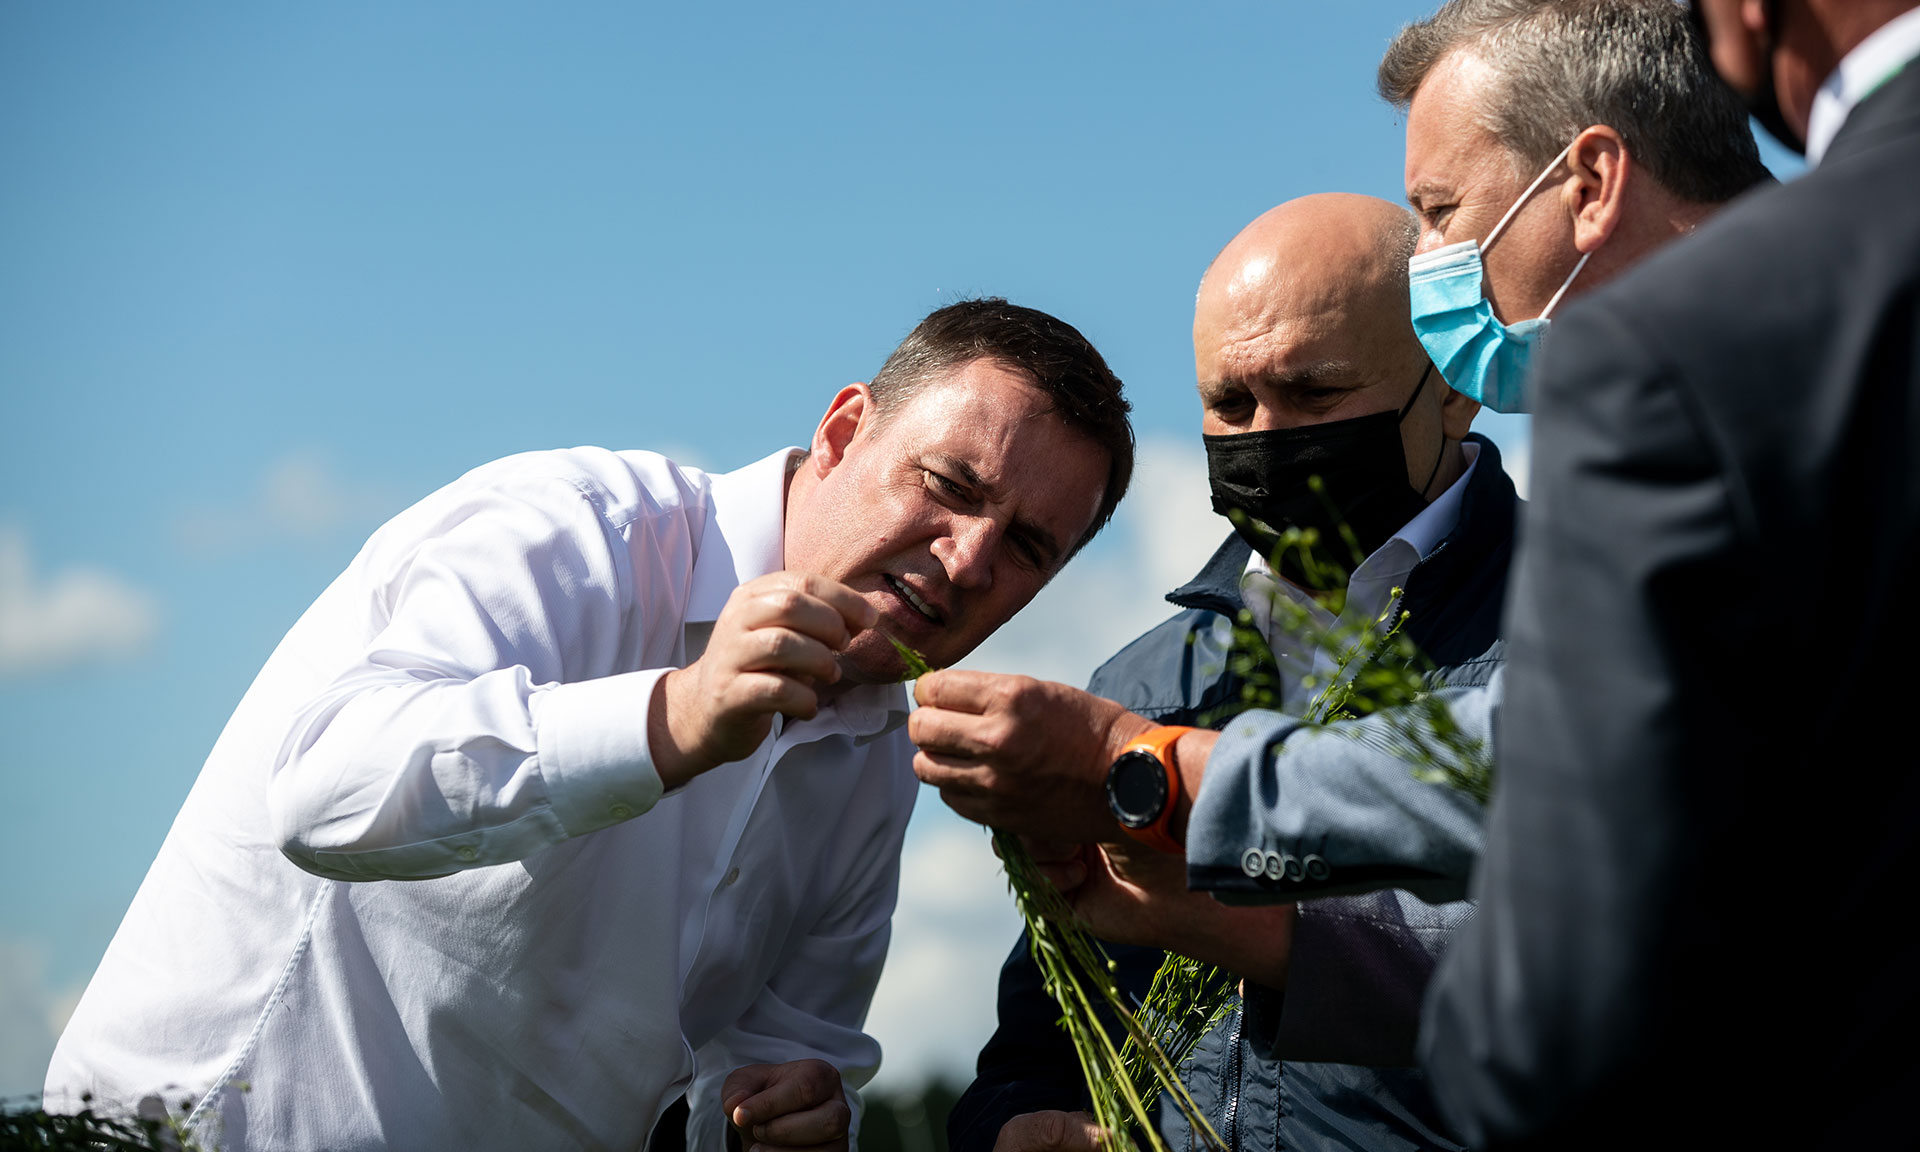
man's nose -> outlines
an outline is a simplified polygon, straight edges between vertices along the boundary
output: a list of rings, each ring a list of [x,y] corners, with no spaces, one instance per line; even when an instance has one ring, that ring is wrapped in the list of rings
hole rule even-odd
[[[984,591],[992,586],[992,558],[1000,533],[999,527],[990,519],[982,517],[966,517],[955,520],[948,534],[935,540],[931,551],[942,564],[951,583],[958,588]]]

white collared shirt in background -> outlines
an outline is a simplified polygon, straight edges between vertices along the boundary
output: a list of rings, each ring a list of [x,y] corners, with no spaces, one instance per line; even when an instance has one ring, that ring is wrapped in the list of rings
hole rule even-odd
[[[1851,49],[1816,93],[1808,121],[1806,158],[1810,166],[1818,165],[1853,109],[1874,90],[1920,55],[1920,8],[1915,8],[1889,21]]]
[[[150,1092],[202,1101],[194,1129],[226,1152],[261,1149],[640,1147],[662,1109],[690,1088],[693,1148],[720,1148],[719,1079],[739,1065],[819,1056],[842,1068],[852,1089],[871,1076],[880,1052],[860,1028],[885,956],[902,839],[915,794],[900,685],[854,688],[810,721],[779,724],[757,751],[664,796],[646,744],[648,704],[659,676],[694,659],[737,585],[780,568],[787,451],[714,477],[650,453],[577,449],[509,457],[474,471],[386,524],[283,639],[223,732],[60,1042],[47,1080],[50,1105],[84,1093],[129,1103]]]
[[[1478,460],[1479,445],[1469,441],[1462,444],[1468,466],[1452,485],[1356,567],[1348,579],[1346,604],[1338,618],[1319,605],[1309,594],[1274,573],[1267,559],[1254,551],[1240,581],[1242,600],[1273,654],[1280,673],[1281,697],[1276,710],[1303,717],[1314,698],[1330,684],[1341,668],[1334,655],[1274,625],[1274,603],[1282,597],[1304,610],[1314,630],[1351,635],[1363,649],[1377,639],[1391,622],[1383,620],[1412,571],[1457,525],[1462,498]],[[1357,662],[1347,668],[1348,675],[1359,667]]]

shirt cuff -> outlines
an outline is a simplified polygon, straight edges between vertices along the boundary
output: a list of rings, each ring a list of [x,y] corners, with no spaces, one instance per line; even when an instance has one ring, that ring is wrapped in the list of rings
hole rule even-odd
[[[647,739],[649,711],[656,683],[670,669],[652,669],[556,686],[535,696],[534,725],[542,772],[552,808],[567,836],[579,836],[631,818],[649,810],[663,794],[663,784],[652,761]]]

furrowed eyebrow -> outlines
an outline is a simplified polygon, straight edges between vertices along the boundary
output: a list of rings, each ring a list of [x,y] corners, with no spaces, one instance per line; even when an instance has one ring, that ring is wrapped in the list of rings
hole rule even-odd
[[[1052,567],[1061,554],[1061,548],[1051,533],[1041,526],[1025,520],[1016,519],[1012,526],[1013,530],[1026,538],[1033,547],[1040,553],[1044,567]]]
[[[1029,542],[1041,555],[1045,566],[1051,567],[1062,553],[1060,544],[1050,531],[1038,524],[1024,519],[1015,519],[1010,526],[1010,532],[1018,534]],[[968,461],[940,454],[933,462],[938,467],[950,472],[965,486],[991,500],[996,492]]]
[[[973,467],[965,460],[942,456],[940,463],[951,471],[967,486],[984,493],[991,493],[991,488]]]
[[[1417,211],[1422,210],[1423,204],[1429,200],[1440,200],[1451,196],[1451,190],[1444,186],[1431,181],[1422,181],[1407,190],[1406,199],[1410,206]]]
[[[1256,386],[1281,390],[1306,386],[1324,386],[1331,382],[1351,381],[1357,378],[1357,371],[1352,363],[1342,360],[1325,360],[1286,372],[1267,372],[1247,374],[1228,373],[1217,379],[1199,382],[1198,390],[1203,401],[1221,397],[1237,390],[1246,390]]]

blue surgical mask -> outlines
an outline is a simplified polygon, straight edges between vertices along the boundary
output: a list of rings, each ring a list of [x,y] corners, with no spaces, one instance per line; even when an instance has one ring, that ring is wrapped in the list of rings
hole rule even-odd
[[[1450,387],[1498,412],[1527,412],[1525,385],[1532,356],[1548,326],[1548,317],[1592,254],[1584,254],[1538,318],[1503,325],[1484,294],[1482,258],[1520,209],[1558,168],[1571,149],[1571,144],[1534,180],[1483,241],[1466,240],[1414,256],[1408,263],[1413,326],[1420,341]]]

